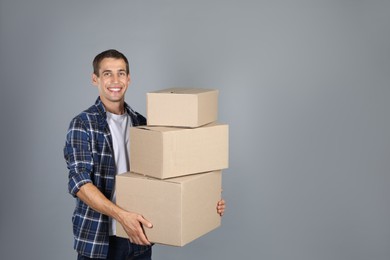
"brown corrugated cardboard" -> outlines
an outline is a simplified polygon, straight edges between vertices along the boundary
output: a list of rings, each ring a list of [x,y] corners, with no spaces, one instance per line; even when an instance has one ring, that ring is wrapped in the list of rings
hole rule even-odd
[[[152,229],[144,228],[146,235],[150,242],[176,246],[182,246],[196,239],[221,225],[221,220],[216,210],[216,206],[221,197],[221,170],[211,172],[163,180],[148,177],[134,173],[125,173],[116,176],[116,200],[118,205],[126,210],[140,214],[154,225]],[[124,237],[128,237],[122,226],[118,223],[116,227],[117,236]]]
[[[191,88],[171,88],[147,93],[147,117],[148,125],[163,126],[188,127],[197,127],[216,121],[218,114],[218,90],[211,89]]]
[[[169,178],[228,168],[228,124],[211,123],[202,127],[196,128],[155,127],[150,126],[136,127],[132,127],[130,131],[130,171],[161,179]]]

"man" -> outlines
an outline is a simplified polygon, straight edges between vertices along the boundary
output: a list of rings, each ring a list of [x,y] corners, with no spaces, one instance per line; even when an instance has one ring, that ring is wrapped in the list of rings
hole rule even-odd
[[[115,205],[115,174],[129,171],[128,153],[127,149],[129,141],[128,128],[132,126],[145,125],[147,120],[124,102],[125,94],[131,81],[128,60],[123,54],[115,50],[107,50],[97,55],[93,62],[92,83],[98,88],[99,94],[95,104],[71,120],[64,149],[64,155],[69,171],[69,181],[68,186],[70,194],[76,198],[76,207],[72,218],[74,237],[74,248],[78,253],[78,260],[93,259],[151,259],[151,244],[147,239],[142,228],[152,228],[152,224],[139,213],[126,211]],[[128,235],[129,239],[120,238],[115,236],[115,224],[121,224]],[[217,203],[217,214],[223,215],[226,203],[222,200]]]

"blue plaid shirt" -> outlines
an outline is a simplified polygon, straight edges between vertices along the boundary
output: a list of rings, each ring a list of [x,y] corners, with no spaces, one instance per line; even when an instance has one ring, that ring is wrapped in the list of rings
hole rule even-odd
[[[106,119],[106,111],[99,97],[95,104],[72,119],[67,133],[64,151],[64,155],[69,171],[69,178],[68,187],[70,194],[76,198],[76,207],[72,216],[74,239],[74,248],[82,255],[92,258],[107,258],[109,240],[109,217],[94,210],[78,198],[76,194],[85,183],[92,183],[109,199],[112,197],[114,186],[116,171],[112,148],[112,137]],[[136,112],[129,106],[125,104],[126,110],[132,121],[132,126],[145,125],[147,121],[143,116]],[[145,246],[135,246],[135,252],[140,252],[149,249]]]

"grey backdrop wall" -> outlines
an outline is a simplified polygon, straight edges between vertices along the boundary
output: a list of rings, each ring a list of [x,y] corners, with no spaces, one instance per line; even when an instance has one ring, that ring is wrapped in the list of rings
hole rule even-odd
[[[155,245],[153,259],[264,259],[269,260],[390,259],[390,191],[389,187],[390,124],[389,120],[390,74],[390,1],[265,1],[180,0],[160,1],[104,1],[0,0],[1,143],[3,152],[1,158],[2,174],[0,228],[1,259],[76,259],[72,247],[71,216],[75,201],[67,193],[67,171],[61,152],[70,118],[94,102],[98,91],[90,84],[91,62],[96,54],[108,48],[120,49],[130,58],[133,83],[127,94],[127,101],[138,111],[145,113],[145,92],[175,86],[218,88],[220,92],[220,121],[230,124],[230,168],[223,173],[224,196],[229,206],[220,228],[182,248]]]

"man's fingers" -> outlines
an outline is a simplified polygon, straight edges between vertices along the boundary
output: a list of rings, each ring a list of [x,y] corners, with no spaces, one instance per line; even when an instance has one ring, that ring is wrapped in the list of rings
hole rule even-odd
[[[138,220],[142,225],[146,227],[151,228],[153,227],[152,223],[148,221],[142,216],[140,216],[142,215],[138,216]]]
[[[221,216],[223,216],[225,208],[225,202],[222,198],[219,202],[218,200],[217,207],[217,213]]]
[[[222,198],[219,202],[218,200],[217,207],[219,209],[224,209],[225,207],[225,202]]]
[[[130,241],[131,242],[135,244],[142,245],[151,245],[151,244],[146,237],[142,229],[138,230],[137,231],[132,237],[129,237]]]
[[[138,215],[137,218],[137,220],[139,223],[140,224],[136,231],[136,233],[134,237],[133,238],[134,242],[133,243],[141,245],[151,245],[150,241],[147,238],[144,232],[143,227],[147,226],[145,227],[151,228],[153,227],[152,223],[151,223],[145,219],[142,215]]]
[[[150,240],[149,242],[144,232],[144,228],[145,226],[149,228],[153,226],[150,222],[143,218],[143,216],[136,213],[128,213],[128,217],[126,221],[122,224],[126,231],[128,235],[130,242],[140,245],[151,245]]]
[[[140,241],[142,244],[143,245],[151,245],[151,244],[144,234],[143,232],[142,235],[140,237]]]

